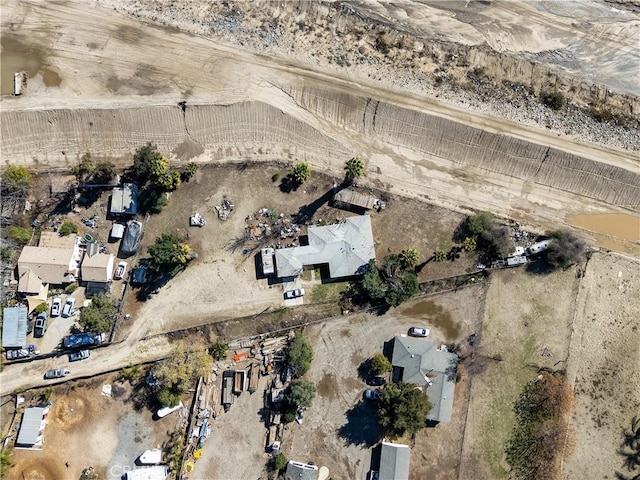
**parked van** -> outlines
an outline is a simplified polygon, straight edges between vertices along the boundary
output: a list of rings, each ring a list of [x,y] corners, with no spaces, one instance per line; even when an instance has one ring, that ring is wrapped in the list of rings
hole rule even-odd
[[[69,297],[68,297],[63,308],[62,314],[63,315],[61,316],[67,318],[74,314],[75,298]]]

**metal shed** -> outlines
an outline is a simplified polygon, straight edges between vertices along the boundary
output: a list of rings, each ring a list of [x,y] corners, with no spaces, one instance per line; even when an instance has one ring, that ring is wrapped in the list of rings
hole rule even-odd
[[[22,348],[26,346],[27,326],[28,309],[25,307],[5,307],[3,313],[2,338],[2,347],[7,348]]]
[[[46,422],[46,417],[50,407],[32,407],[25,409],[16,443],[16,447],[22,447],[31,448],[42,445],[43,441],[43,433]]]

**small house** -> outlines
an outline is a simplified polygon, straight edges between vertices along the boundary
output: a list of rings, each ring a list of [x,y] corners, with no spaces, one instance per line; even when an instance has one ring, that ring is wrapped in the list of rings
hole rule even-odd
[[[16,444],[16,448],[41,448],[43,441],[44,428],[46,426],[49,407],[32,407],[25,410],[20,426]]]
[[[443,347],[438,348],[436,343],[413,337],[397,336],[393,340],[392,373],[394,382],[403,381],[416,384],[428,397],[433,407],[427,416],[427,420],[434,422],[449,422],[452,415],[458,356]]]
[[[81,277],[82,281],[87,287],[86,292],[87,296],[92,296],[101,293],[105,293],[109,292],[111,283],[113,278],[113,274],[115,258],[113,254],[99,253],[90,254],[88,249],[81,265]]]

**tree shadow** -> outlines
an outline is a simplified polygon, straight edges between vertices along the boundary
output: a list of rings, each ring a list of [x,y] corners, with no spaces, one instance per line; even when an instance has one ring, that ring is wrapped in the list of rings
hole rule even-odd
[[[533,275],[547,275],[553,273],[556,269],[555,267],[545,260],[541,258],[541,259],[530,261],[526,264],[526,272]]]
[[[320,197],[315,200],[311,203],[307,205],[302,206],[297,213],[292,216],[293,222],[299,224],[305,224],[311,222],[316,212],[323,206],[328,203],[333,197],[335,189],[331,188]]]
[[[372,358],[367,358],[358,366],[357,370],[358,378],[366,382],[372,375]]]
[[[144,375],[142,375],[139,380],[132,384],[132,390],[128,400],[132,403],[133,407],[137,412],[145,408],[151,411],[157,410],[160,406],[153,391],[147,385],[144,379]]]
[[[290,193],[297,190],[301,184],[294,179],[292,174],[288,174],[288,175],[282,178],[279,188],[280,188],[281,192],[286,193]]]
[[[378,443],[382,438],[383,432],[377,420],[376,412],[373,405],[361,401],[345,413],[348,422],[338,429],[338,434],[344,441],[346,446],[353,445],[363,446],[369,448]]]

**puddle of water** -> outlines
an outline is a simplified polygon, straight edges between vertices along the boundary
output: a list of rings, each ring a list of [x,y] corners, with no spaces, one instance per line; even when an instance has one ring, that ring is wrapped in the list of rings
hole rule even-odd
[[[46,55],[42,48],[36,46],[23,43],[15,37],[5,35],[0,38],[1,51],[0,52],[0,94],[5,95],[13,94],[14,82],[14,73],[23,70],[27,71],[29,78],[34,78],[38,73],[42,76],[44,84],[48,87],[53,87],[61,85],[62,78],[46,64]]]
[[[426,327],[434,327],[443,331],[446,340],[453,341],[457,339],[461,332],[461,326],[456,322],[452,320],[450,312],[446,310],[441,306],[430,300],[417,302],[417,303],[409,307],[402,310],[402,314],[424,321]]]
[[[640,257],[640,217],[633,216],[628,214],[581,214],[579,215],[568,215],[565,220],[571,225],[583,228],[593,233],[598,245],[615,251],[632,254]]]

